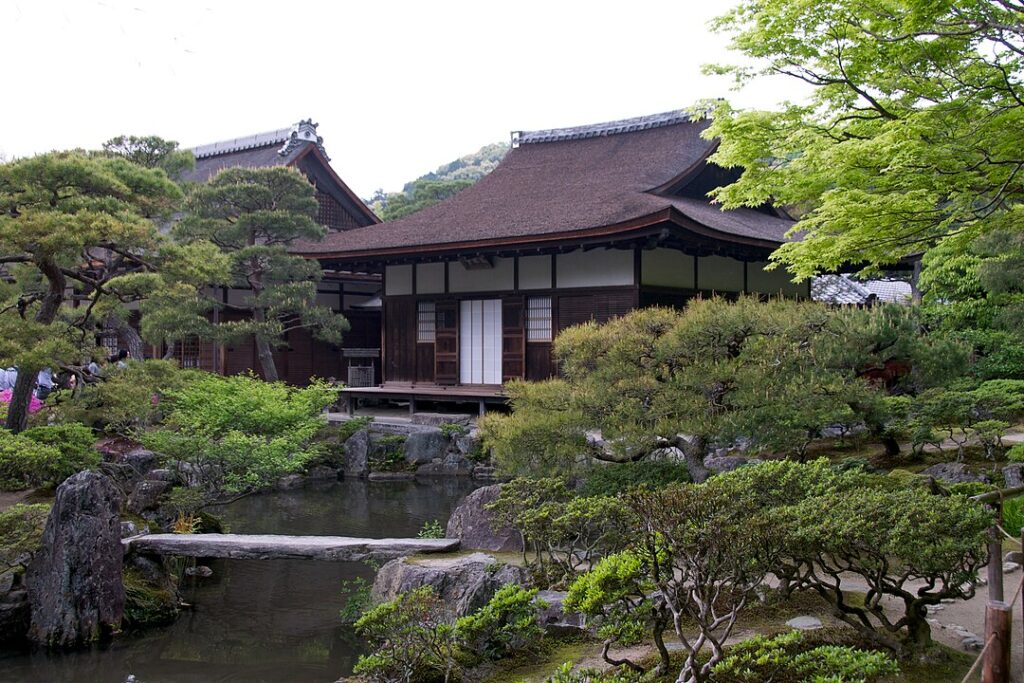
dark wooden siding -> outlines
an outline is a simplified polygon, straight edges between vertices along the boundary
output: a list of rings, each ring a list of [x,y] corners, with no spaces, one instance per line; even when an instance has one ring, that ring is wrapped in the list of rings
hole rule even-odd
[[[386,329],[384,356],[384,382],[413,382],[416,378],[415,362],[416,316],[416,303],[412,297],[392,298],[387,299],[384,304],[384,313]]]
[[[557,295],[556,309],[557,323],[557,331],[591,320],[601,323],[606,321],[612,317],[626,314],[638,305],[636,288],[626,288],[622,289],[608,290],[590,294]]]
[[[435,361],[435,345],[432,343],[416,343],[416,381],[421,382],[432,383],[435,377],[434,373]]]
[[[555,369],[552,357],[552,343],[532,342],[526,344],[526,379],[532,381],[538,381],[550,378],[555,375]]]

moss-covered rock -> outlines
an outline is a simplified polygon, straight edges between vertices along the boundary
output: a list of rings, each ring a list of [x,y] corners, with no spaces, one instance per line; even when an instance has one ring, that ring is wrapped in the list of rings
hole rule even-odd
[[[179,612],[177,596],[170,581],[155,582],[145,577],[141,571],[134,567],[127,567],[124,573],[125,605],[122,629],[127,631],[138,630],[173,622]]]

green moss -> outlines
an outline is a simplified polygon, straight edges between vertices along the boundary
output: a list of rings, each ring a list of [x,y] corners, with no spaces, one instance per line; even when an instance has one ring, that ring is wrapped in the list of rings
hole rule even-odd
[[[593,641],[577,638],[565,638],[567,639],[550,640],[541,652],[518,658],[503,659],[499,663],[500,669],[482,679],[480,683],[518,683],[522,681],[529,683],[541,683],[554,674],[562,664],[568,661],[577,662],[600,651],[599,646]]]
[[[169,588],[156,586],[147,580],[134,568],[126,568],[123,578],[125,591],[125,606],[122,626],[123,630],[130,631],[172,623],[179,612],[177,598]]]

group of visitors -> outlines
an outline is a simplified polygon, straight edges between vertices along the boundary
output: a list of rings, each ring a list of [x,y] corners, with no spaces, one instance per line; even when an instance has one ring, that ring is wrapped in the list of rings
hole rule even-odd
[[[41,402],[56,389],[74,389],[78,381],[78,374],[68,370],[63,370],[55,374],[49,367],[38,371],[33,396]],[[0,368],[0,393],[13,392],[18,376],[18,367],[11,366],[6,368]],[[115,365],[119,368],[125,367],[130,356],[129,352],[125,350],[119,350],[107,359],[107,364]],[[84,368],[84,378],[94,377],[99,379],[105,368],[92,359]]]

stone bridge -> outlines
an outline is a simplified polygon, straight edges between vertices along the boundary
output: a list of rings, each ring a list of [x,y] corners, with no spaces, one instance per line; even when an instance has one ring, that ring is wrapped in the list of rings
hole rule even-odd
[[[161,555],[210,558],[253,559],[307,559],[333,561],[387,560],[414,554],[451,552],[459,548],[459,539],[375,539],[334,536],[308,536],[245,534],[146,534],[123,539],[122,543],[126,552]]]

